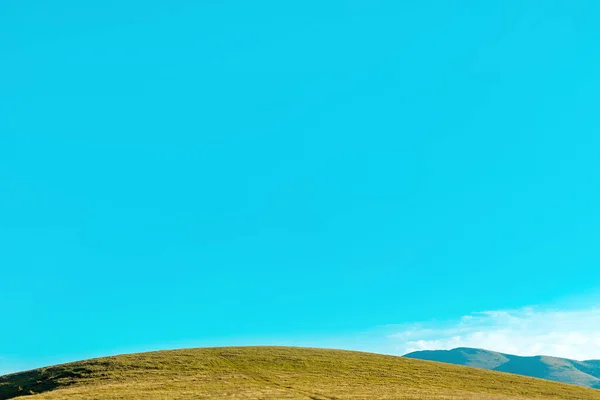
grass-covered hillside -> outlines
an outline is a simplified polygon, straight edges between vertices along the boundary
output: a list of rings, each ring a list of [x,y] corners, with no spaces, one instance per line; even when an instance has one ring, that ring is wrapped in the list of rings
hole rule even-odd
[[[489,400],[560,399],[600,400],[600,391],[509,374],[441,363],[350,351],[280,347],[230,347],[165,351],[101,358],[45,368],[0,377],[0,400],[23,395],[36,399],[60,400],[101,399],[283,399],[331,400],[336,399],[475,399]]]

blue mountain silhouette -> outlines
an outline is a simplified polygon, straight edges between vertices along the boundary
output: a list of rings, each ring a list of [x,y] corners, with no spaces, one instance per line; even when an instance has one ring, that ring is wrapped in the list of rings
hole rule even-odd
[[[444,350],[418,351],[407,354],[403,357],[449,363],[522,375],[600,389],[600,360],[577,361],[569,359],[546,356],[538,356],[526,357],[473,348],[457,348],[450,350]]]

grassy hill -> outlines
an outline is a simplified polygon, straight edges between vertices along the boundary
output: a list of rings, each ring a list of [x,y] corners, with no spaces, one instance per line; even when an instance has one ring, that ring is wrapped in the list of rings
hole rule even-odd
[[[372,399],[471,399],[496,400],[561,399],[600,400],[600,391],[509,374],[406,358],[347,351],[281,347],[230,347],[166,351],[125,355],[95,359],[33,370],[0,377],[0,399],[4,400],[32,393],[31,399],[63,400],[100,399],[309,399],[315,400]]]
[[[490,351],[481,349],[463,348],[459,348],[451,350],[419,351],[404,356],[410,358],[443,362],[523,375],[600,389],[600,361],[596,360],[586,361],[577,361],[568,359],[544,356],[524,357]]]

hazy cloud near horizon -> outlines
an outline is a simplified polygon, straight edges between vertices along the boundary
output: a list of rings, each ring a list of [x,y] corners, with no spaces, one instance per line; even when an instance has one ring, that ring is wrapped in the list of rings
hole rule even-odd
[[[563,311],[551,310],[543,310],[535,308],[524,308],[522,309],[479,312],[464,316],[458,320],[441,323],[421,323],[403,327],[401,331],[390,334],[387,338],[396,342],[398,352],[403,354],[419,350],[427,350],[450,349],[458,347],[473,347],[526,356],[537,355],[547,355],[581,360],[600,359],[600,308],[593,308]]]
[[[187,342],[156,343],[151,346],[112,349],[103,353],[83,354],[73,357],[57,357],[43,360],[17,359],[0,355],[0,375],[74,360],[107,355],[175,348],[192,347],[244,345],[272,345],[337,348],[400,355],[419,350],[429,350],[450,349],[458,347],[473,347],[526,356],[537,355],[547,355],[580,360],[600,359],[600,307],[563,310],[552,310],[537,308],[528,308],[479,312],[466,315],[456,320],[418,323],[403,325],[390,325],[352,335],[325,337],[290,337],[238,338],[214,341],[198,340]]]
[[[18,371],[22,367],[21,365],[6,358],[0,355],[0,376]]]

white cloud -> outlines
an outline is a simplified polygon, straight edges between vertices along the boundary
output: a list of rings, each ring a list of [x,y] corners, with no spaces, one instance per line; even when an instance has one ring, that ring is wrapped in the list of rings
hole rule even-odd
[[[403,353],[419,350],[450,349],[458,347],[473,347],[526,356],[535,355],[548,355],[582,360],[589,359],[600,359],[600,308],[561,311],[553,310],[542,310],[534,308],[525,308],[518,310],[486,311],[464,316],[458,320],[441,323],[423,323],[400,327],[401,330],[389,335],[388,339],[395,342],[396,352]]]

